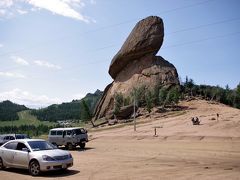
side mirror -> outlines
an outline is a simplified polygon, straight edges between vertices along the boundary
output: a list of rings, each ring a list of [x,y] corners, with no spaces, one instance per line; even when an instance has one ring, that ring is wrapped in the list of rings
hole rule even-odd
[[[27,148],[22,148],[22,151],[30,153],[29,152],[31,151]]]

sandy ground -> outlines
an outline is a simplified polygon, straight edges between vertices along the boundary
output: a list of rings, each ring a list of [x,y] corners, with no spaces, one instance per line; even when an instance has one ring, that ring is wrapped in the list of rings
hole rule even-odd
[[[240,110],[234,109],[221,104],[210,104],[205,101],[196,101],[184,102],[180,105],[188,107],[183,113],[167,114],[163,116],[162,114],[155,114],[148,118],[142,118],[138,119],[137,132],[133,132],[133,125],[117,128],[114,126],[107,130],[99,130],[90,133],[91,139],[84,151],[79,150],[71,151],[74,158],[74,166],[65,172],[50,172],[42,174],[40,177],[31,177],[26,170],[8,169],[4,171],[0,171],[0,179],[6,180],[23,179],[97,179],[119,179],[123,180],[128,179],[209,179],[225,179],[240,179]],[[198,116],[201,121],[201,125],[195,127],[191,123],[191,116]],[[153,136],[155,126],[162,126],[157,131],[158,137]],[[216,117],[216,113],[220,114],[219,121],[212,119]]]

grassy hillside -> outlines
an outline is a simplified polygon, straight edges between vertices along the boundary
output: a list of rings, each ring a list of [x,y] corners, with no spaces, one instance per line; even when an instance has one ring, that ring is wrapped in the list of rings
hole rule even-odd
[[[56,123],[46,121],[42,121],[38,120],[35,116],[31,115],[30,110],[26,110],[24,111],[18,112],[19,120],[11,121],[3,121],[0,123],[0,127],[9,126],[16,126],[18,127],[22,125],[32,125],[37,126],[41,125],[52,126]]]
[[[98,101],[101,97],[103,93],[99,90],[97,90],[94,94],[88,93],[85,97],[80,100],[74,100],[71,102],[59,104],[60,105],[55,104],[48,106],[48,107],[36,110],[32,110],[31,113],[36,116],[39,120],[55,122],[61,120],[83,120],[83,116],[85,112],[85,110],[83,107],[83,102],[85,102],[87,107],[88,108],[90,112],[88,113],[92,114],[96,105]]]
[[[50,128],[58,127],[57,123],[53,122],[45,121],[41,121],[31,114],[31,110],[26,110],[18,113],[19,119],[20,120],[10,121],[2,121],[0,124],[0,134],[11,133],[22,133],[27,134],[31,137],[41,137],[41,135],[45,135],[48,134]],[[71,126],[81,127],[85,126],[85,124],[77,123],[72,123]]]
[[[28,108],[23,105],[20,105],[13,103],[12,102],[7,100],[7,101],[0,102],[0,121],[1,121],[18,120],[19,118],[17,113],[24,110],[28,110]]]

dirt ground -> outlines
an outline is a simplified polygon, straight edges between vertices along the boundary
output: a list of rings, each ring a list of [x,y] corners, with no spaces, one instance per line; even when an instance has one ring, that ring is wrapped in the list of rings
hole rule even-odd
[[[130,179],[197,179],[209,179],[213,180],[230,179],[240,179],[240,110],[234,109],[221,104],[210,104],[205,101],[192,101],[188,102],[184,102],[180,105],[187,107],[184,113],[168,114],[162,116],[162,114],[154,114],[147,118],[138,118],[137,132],[134,132],[132,125],[125,126],[117,128],[114,126],[106,130],[98,130],[90,133],[91,140],[84,151],[79,150],[71,151],[74,158],[74,166],[64,172],[50,172],[44,173],[39,177],[31,177],[26,170],[8,169],[4,171],[0,171],[0,179],[4,180],[43,179],[91,179],[95,180],[102,179],[117,179],[121,180]],[[191,123],[191,117],[198,116],[201,121],[201,125],[195,127]],[[158,137],[153,136],[155,126],[163,127],[157,130]],[[216,113],[220,114],[219,120],[216,119]]]

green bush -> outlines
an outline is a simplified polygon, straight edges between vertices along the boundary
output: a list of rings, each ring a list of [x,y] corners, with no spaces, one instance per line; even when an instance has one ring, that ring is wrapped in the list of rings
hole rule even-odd
[[[166,87],[165,89],[164,87],[160,89],[159,92],[159,105],[163,105],[164,106],[165,105],[165,101],[167,96],[167,92]]]
[[[147,90],[145,96],[146,107],[148,112],[150,113],[152,108],[153,108],[154,104],[154,98],[153,93],[149,90]]]
[[[113,111],[114,115],[118,114],[122,106],[123,106],[124,100],[122,93],[115,93],[114,98],[114,107]]]

